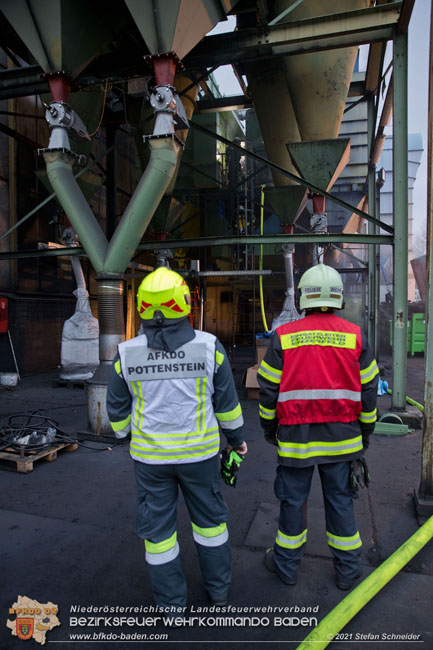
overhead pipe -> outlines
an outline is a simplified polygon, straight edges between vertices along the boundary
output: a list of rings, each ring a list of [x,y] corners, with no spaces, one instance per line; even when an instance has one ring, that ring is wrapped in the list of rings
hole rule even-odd
[[[70,259],[73,271],[77,286],[77,288],[86,290],[86,283],[83,270],[80,261],[78,257],[71,256]]]
[[[104,270],[114,273],[123,273],[129,262],[152,218],[174,175],[178,159],[182,148],[179,142],[174,139],[162,138],[161,140],[150,140],[151,155],[148,165],[110,242],[104,264]]]
[[[105,258],[108,246],[108,242],[79,186],[74,177],[72,169],[75,158],[70,154],[59,151],[53,151],[45,150],[43,154],[46,165],[49,180],[58,200],[74,228],[96,272],[99,273],[103,271]]]
[[[99,353],[100,365],[88,383],[88,417],[90,430],[98,435],[112,432],[105,406],[105,400],[109,369],[119,343],[124,340],[123,292],[123,274],[158,205],[174,176],[183,142],[174,134],[175,126],[186,128],[188,124],[180,100],[176,97],[173,85],[174,81],[175,66],[169,57],[159,57],[154,63],[156,76],[160,83],[151,99],[156,115],[154,133],[148,137],[151,153],[149,163],[109,244],[73,175],[72,168],[75,156],[70,149],[68,130],[75,129],[84,137],[88,137],[85,126],[67,103],[70,87],[69,79],[60,74],[55,77],[56,82],[53,87],[53,100],[47,108],[46,117],[51,131],[49,147],[42,151],[46,164],[48,177],[59,201],[69,218],[97,274],[98,288],[98,315],[100,323]]]
[[[292,322],[303,318],[305,312],[299,314],[296,308],[295,297],[294,281],[293,258],[295,247],[294,243],[286,243],[282,245],[282,251],[284,263],[286,282],[286,286],[285,297],[282,310],[278,317],[273,320],[271,329],[274,331],[278,327],[284,324]],[[282,227],[285,234],[293,234],[294,225],[286,225]]]

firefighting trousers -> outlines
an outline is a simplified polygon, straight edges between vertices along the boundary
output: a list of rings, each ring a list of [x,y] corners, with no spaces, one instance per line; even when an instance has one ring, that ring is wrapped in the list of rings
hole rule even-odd
[[[176,527],[178,492],[180,486],[191,520],[192,534],[197,550],[205,587],[211,599],[216,600],[226,596],[231,582],[231,552],[228,539],[227,522],[228,511],[220,492],[219,455],[203,461],[195,463],[152,465],[134,461],[134,467],[138,493],[137,512],[137,535],[145,541],[146,557],[155,603],[162,607],[185,607],[187,600],[187,585],[181,566]]]
[[[353,499],[357,496],[350,484],[350,461],[318,464],[325,508],[326,530],[327,541],[334,558],[334,567],[339,580],[348,582],[356,578],[360,568],[361,542],[354,514]],[[290,580],[294,580],[300,562],[305,550],[307,539],[307,502],[314,470],[314,465],[302,468],[279,465],[274,485],[275,496],[280,500],[279,528],[274,547],[274,557],[278,572]]]

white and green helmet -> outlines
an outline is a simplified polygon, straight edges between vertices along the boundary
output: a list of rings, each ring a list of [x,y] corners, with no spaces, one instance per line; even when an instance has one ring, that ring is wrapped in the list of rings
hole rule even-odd
[[[336,309],[342,309],[343,305],[343,282],[341,276],[338,271],[331,267],[323,264],[319,264],[307,270],[302,276],[299,282],[298,287],[301,292],[300,301],[300,309],[309,309],[319,307],[328,307]]]

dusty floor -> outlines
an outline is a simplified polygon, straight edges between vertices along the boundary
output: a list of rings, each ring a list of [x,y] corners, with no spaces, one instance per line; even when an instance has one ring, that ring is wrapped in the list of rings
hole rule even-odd
[[[124,648],[133,642],[140,647],[228,648],[296,648],[312,629],[314,620],[300,625],[297,609],[311,607],[318,611],[302,614],[320,621],[346,595],[335,587],[332,561],[326,542],[321,494],[316,475],[309,503],[309,537],[296,588],[285,586],[263,567],[263,550],[272,544],[276,532],[278,508],[273,492],[275,449],[264,443],[258,423],[257,400],[246,400],[246,389],[239,388],[249,449],[236,489],[222,487],[230,512],[229,526],[233,555],[233,584],[229,603],[233,608],[256,607],[260,611],[223,613],[219,622],[212,611],[185,627],[168,628],[159,620],[156,625],[111,627],[100,621],[98,626],[76,626],[76,606],[150,607],[152,603],[142,545],[135,535],[135,485],[127,446],[88,443],[72,453],[60,452],[55,462],[37,461],[31,474],[17,474],[14,463],[0,463],[0,501],[2,565],[0,616],[0,648],[40,647],[33,638],[25,643],[12,635],[6,626],[9,610],[19,595],[58,605],[60,625],[47,633],[47,643],[60,646]],[[367,454],[373,480],[369,490],[363,490],[355,505],[363,545],[364,578],[418,529],[412,495],[420,480],[422,430],[417,430],[405,436],[374,436]],[[409,563],[344,629],[344,636],[328,645],[330,649],[395,648],[433,648],[431,605],[433,601],[433,546],[430,542]],[[87,410],[85,389],[55,386],[56,372],[24,377],[16,389],[0,391],[0,424],[4,425],[11,414],[47,409],[62,429],[72,432],[86,428]],[[183,565],[188,581],[192,615],[199,617],[198,609],[210,605],[203,588],[189,521],[182,500],[179,509],[178,533]],[[423,357],[408,358],[408,395],[423,401]],[[126,639],[119,641],[101,634],[148,634],[148,640]],[[238,357],[234,365],[238,385],[247,364]],[[282,622],[278,607],[294,607]],[[256,617],[258,625],[249,624],[242,617]],[[87,640],[73,638],[73,634],[88,634]],[[388,408],[387,398],[381,398],[381,408]],[[165,641],[149,636],[167,634]],[[386,375],[388,360],[381,362]],[[132,614],[141,620],[144,612]]]

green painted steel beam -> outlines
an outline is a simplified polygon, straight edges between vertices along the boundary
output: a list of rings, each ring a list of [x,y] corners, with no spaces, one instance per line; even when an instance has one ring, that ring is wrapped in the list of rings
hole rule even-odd
[[[375,244],[370,244],[368,248],[368,339],[371,349],[375,350],[376,333],[375,324],[375,302],[374,298],[375,286]],[[376,205],[376,199],[375,166],[370,163],[367,177],[368,191],[368,211],[377,217],[375,209]],[[374,119],[374,98],[371,96],[368,101],[368,121],[367,125],[368,131],[368,155],[370,160],[372,150],[372,143],[375,124]],[[368,228],[369,234],[376,234],[376,225],[369,223]]]
[[[186,68],[199,68],[204,66],[220,65],[229,58],[233,64],[275,56],[282,56],[326,50],[392,39],[393,29],[398,23],[402,2],[397,2],[364,9],[288,22],[270,27],[260,33],[254,28],[226,34],[205,37],[201,43],[184,59]]]
[[[161,241],[144,241],[138,247],[139,250],[155,250],[159,249],[181,247],[185,248],[194,247],[204,247],[228,245],[273,244],[296,243],[320,243],[321,246],[334,243],[351,243],[368,244],[373,242],[377,244],[388,245],[392,245],[392,237],[389,235],[372,235],[346,234],[343,233],[339,234],[328,234],[320,235],[316,234],[274,235],[251,235],[238,237],[232,236],[224,237],[207,237],[192,239],[168,239]]]
[[[393,276],[393,380],[392,407],[397,410],[405,410],[406,406],[407,332],[408,310],[408,118],[407,95],[408,72],[407,65],[407,33],[395,33],[394,41],[393,92],[393,187],[394,225]]]
[[[86,256],[84,249],[80,247],[67,247],[63,248],[58,248],[50,249],[40,248],[42,249],[12,251],[0,252],[0,260],[16,259],[37,258],[59,256],[66,256],[77,255]]]
[[[255,159],[269,166],[299,184],[323,196],[344,208],[357,214],[368,221],[370,221],[389,233],[394,233],[393,227],[376,219],[369,214],[351,205],[334,195],[329,193],[322,188],[318,187],[307,179],[301,178],[278,165],[257,154],[250,151],[216,133],[211,131],[195,122],[191,121],[190,126],[195,129],[200,131],[213,138],[218,140],[231,147],[240,150],[242,154]]]
[[[142,242],[138,247],[139,250],[155,250],[179,247],[187,248],[196,247],[206,247],[228,245],[278,244],[291,243],[314,243],[320,241],[321,245],[340,243],[351,243],[368,244],[372,242],[376,244],[387,245],[392,245],[392,237],[388,235],[358,235],[341,233],[337,234],[315,235],[311,234],[285,235],[253,235],[237,237],[208,237],[193,239],[169,239],[158,241],[154,240]],[[84,249],[80,247],[72,247],[70,248],[42,249],[0,252],[0,260],[40,257],[79,255],[86,256]]]
[[[278,23],[289,14],[303,2],[305,0],[295,0],[293,3],[273,19],[274,20],[269,21],[268,25],[270,26],[274,25]]]
[[[0,70],[0,100],[12,98],[43,94],[49,92],[48,82],[43,76],[42,68],[37,64],[20,68],[13,68],[9,70]],[[120,83],[136,77],[142,73],[142,64],[133,64],[127,68],[118,67],[118,55],[101,55],[98,59],[98,72],[92,75],[92,63],[86,69],[86,74],[79,76],[75,81],[80,88],[100,87],[106,79],[111,84]],[[235,96],[210,100],[200,100],[197,104],[197,110],[202,105],[202,109],[197,112],[217,112],[239,108],[247,108],[251,106],[251,100],[243,96]],[[348,97],[364,95],[364,82],[360,80],[354,80],[350,85]],[[229,61],[224,61],[224,66]]]
[[[375,244],[392,245],[392,238],[388,235],[374,235],[376,236],[347,234],[305,235],[256,235],[237,237],[221,237],[189,239],[179,239],[156,241],[144,241],[138,246],[138,250],[155,250],[179,247],[187,248],[196,247],[206,247],[228,245],[268,244],[301,243],[315,243],[320,239],[321,245],[336,243],[350,243],[369,244],[372,240]],[[70,248],[41,249],[0,252],[0,260],[60,256],[80,255],[86,256],[84,249],[80,247],[72,247]]]
[[[427,152],[428,156],[427,201],[427,279],[426,316],[425,326],[426,332],[425,359],[424,407],[422,454],[422,470],[419,491],[417,495],[417,508],[419,513],[426,511],[433,512],[433,384],[432,380],[433,374],[433,13],[432,11],[430,26],[429,87],[428,112],[428,145]]]

